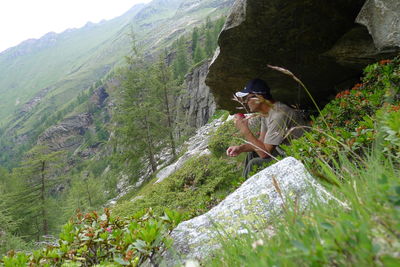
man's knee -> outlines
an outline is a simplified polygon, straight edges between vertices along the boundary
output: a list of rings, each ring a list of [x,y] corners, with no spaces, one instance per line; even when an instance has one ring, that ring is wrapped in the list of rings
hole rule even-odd
[[[261,169],[265,168],[272,159],[273,158],[264,158],[266,159],[260,158],[254,158],[250,160],[245,167],[244,174],[245,178],[247,178],[251,175],[249,174],[253,174],[257,172]]]
[[[255,158],[249,161],[248,165],[251,166],[263,167],[273,159],[269,157],[267,158]]]

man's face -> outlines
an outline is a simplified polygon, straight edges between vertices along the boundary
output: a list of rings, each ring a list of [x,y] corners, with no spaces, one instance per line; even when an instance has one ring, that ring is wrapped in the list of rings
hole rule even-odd
[[[258,95],[252,94],[248,94],[243,100],[244,103],[248,106],[250,111],[252,112],[256,112],[260,111],[260,107],[262,102],[261,102],[259,97],[256,96]]]

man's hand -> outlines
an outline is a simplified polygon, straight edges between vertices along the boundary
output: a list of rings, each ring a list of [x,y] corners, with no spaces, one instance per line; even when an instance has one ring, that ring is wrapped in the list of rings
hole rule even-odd
[[[230,146],[227,150],[226,152],[227,156],[234,157],[238,156],[241,153],[240,148],[239,146]]]
[[[240,132],[241,134],[245,134],[248,130],[249,131],[248,125],[248,121],[245,117],[238,114],[235,114],[234,118],[234,122],[235,126]]]

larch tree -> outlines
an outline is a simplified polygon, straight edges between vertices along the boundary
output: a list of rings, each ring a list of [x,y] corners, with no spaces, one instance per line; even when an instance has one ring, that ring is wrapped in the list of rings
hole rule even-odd
[[[51,229],[49,221],[51,209],[48,200],[50,196],[50,190],[61,181],[55,178],[57,173],[62,172],[64,153],[59,151],[57,152],[51,151],[47,146],[36,146],[24,154],[24,159],[20,167],[13,169],[13,176],[20,181],[20,188],[13,193],[14,198],[12,211],[22,218],[21,228],[22,234],[31,235],[35,236],[39,242],[41,236],[49,234]]]
[[[160,88],[166,121],[166,130],[168,133],[170,146],[173,156],[176,157],[176,146],[174,137],[173,133],[174,129],[173,112],[171,105],[171,99],[175,90],[176,90],[175,81],[173,80],[172,73],[171,69],[167,65],[165,61],[165,54],[162,54],[160,57],[155,69],[157,87]],[[158,92],[156,95],[160,95]]]

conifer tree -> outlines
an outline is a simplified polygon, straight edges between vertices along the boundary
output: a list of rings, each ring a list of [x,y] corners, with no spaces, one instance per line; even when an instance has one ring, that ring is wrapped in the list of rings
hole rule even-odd
[[[195,55],[195,52],[198,46],[199,38],[199,31],[198,27],[194,27],[192,34],[192,54],[193,52],[192,56],[194,59]]]
[[[152,73],[147,64],[143,60],[135,45],[133,45],[132,54],[127,59],[129,67],[122,71],[121,75],[122,85],[117,96],[117,107],[115,117],[117,121],[116,134],[119,137],[114,140],[116,141],[120,160],[128,164],[129,168],[133,171],[137,171],[144,168],[143,157],[147,158],[152,172],[156,171],[157,167],[156,153],[158,152],[164,131],[160,130],[160,119],[163,115],[162,110],[162,104],[159,97],[154,97],[154,91],[156,87]],[[141,175],[136,172],[134,176],[137,178]]]
[[[159,88],[161,89],[163,98],[162,100],[164,108],[165,115],[167,123],[167,131],[169,135],[170,145],[173,157],[177,156],[176,155],[176,147],[173,132],[174,127],[172,111],[170,103],[170,99],[172,94],[174,90],[174,82],[172,78],[172,74],[171,70],[167,65],[164,59],[165,59],[166,55],[162,54],[159,59],[156,70],[156,76]]]
[[[206,19],[206,24],[205,25],[207,29],[211,29],[213,25],[211,20],[210,16],[207,16]]]
[[[12,215],[8,206],[9,202],[7,198],[8,196],[7,192],[2,184],[0,184],[0,255],[4,254],[10,250],[15,249],[21,249],[25,246],[25,242],[17,236],[13,234],[17,229],[19,220],[14,219]],[[0,180],[5,177],[0,175]]]
[[[194,54],[194,60],[193,58],[194,63],[197,63],[202,61],[206,56],[203,48],[199,45],[199,47],[198,45]]]
[[[104,192],[105,190],[103,181],[100,181],[98,177],[94,177],[90,174],[85,171],[80,175],[72,177],[71,185],[68,191],[65,201],[64,211],[65,213],[64,217],[68,218],[70,216],[78,209],[84,212],[92,210],[97,209],[103,204],[105,200],[105,196]]]
[[[214,45],[215,41],[213,40],[215,39],[210,29],[208,29],[207,28],[206,33],[205,50],[208,57],[212,56],[213,53],[215,49]]]
[[[48,202],[50,189],[60,181],[54,178],[56,173],[59,172],[63,165],[63,152],[55,152],[51,151],[45,146],[36,146],[26,153],[21,166],[13,170],[13,176],[20,181],[20,189],[13,193],[14,200],[11,204],[14,214],[18,215],[22,219],[21,230],[23,234],[35,236],[39,242],[41,235],[49,235],[51,228],[49,220],[51,209]]]
[[[185,46],[185,41],[184,37],[182,37],[178,40],[177,45],[177,52],[176,57],[173,64],[174,68],[174,78],[181,82],[183,81],[184,76],[188,70],[189,69],[189,65],[187,55],[187,49]]]

